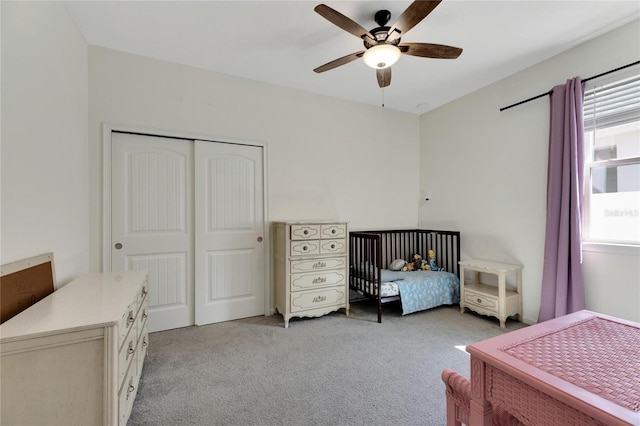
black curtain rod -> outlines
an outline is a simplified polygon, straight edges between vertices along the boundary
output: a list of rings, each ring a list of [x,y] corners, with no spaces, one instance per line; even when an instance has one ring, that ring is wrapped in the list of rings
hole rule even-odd
[[[635,62],[631,63],[602,73],[582,80],[582,82],[586,82],[593,79],[598,78],[611,73],[630,67],[636,65],[640,64],[640,60]],[[500,108],[500,112],[520,105],[542,97],[550,95],[553,93],[553,89],[549,91],[530,98],[524,100],[505,107]]]

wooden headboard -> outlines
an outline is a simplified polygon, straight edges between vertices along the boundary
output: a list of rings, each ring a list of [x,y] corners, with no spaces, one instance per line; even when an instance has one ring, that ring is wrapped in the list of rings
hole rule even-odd
[[[48,253],[0,266],[0,323],[4,322],[31,306],[55,291],[55,275],[53,257],[53,253]]]

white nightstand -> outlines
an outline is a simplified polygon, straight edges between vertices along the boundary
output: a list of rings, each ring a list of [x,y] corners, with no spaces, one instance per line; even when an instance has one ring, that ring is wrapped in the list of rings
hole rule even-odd
[[[497,317],[500,321],[500,327],[505,328],[506,319],[512,315],[518,314],[518,321],[522,322],[522,265],[508,264],[476,259],[459,261],[460,269],[460,286],[461,294],[460,309],[463,314],[466,307],[478,313]],[[485,284],[480,281],[480,273],[497,274],[498,286]],[[516,281],[516,290],[506,289],[506,277],[510,274],[514,274]],[[465,283],[465,270],[475,271],[473,279]]]

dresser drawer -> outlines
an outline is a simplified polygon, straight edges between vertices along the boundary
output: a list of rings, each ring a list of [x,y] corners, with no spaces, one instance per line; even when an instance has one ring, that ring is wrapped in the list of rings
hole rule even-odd
[[[133,403],[137,393],[137,388],[138,384],[136,371],[136,365],[134,364],[128,373],[124,384],[120,390],[119,397],[119,405],[118,409],[119,413],[119,425],[126,425],[128,419],[132,410]]]
[[[118,322],[118,331],[119,335],[118,344],[118,348],[121,348],[125,341],[127,337],[130,330],[134,328],[137,311],[137,298],[124,310],[122,315]]]
[[[139,377],[142,371],[144,361],[146,356],[148,345],[148,334],[147,329],[145,325],[141,338],[138,342],[138,346],[136,352],[136,370]]]
[[[291,240],[299,240],[318,239],[320,236],[320,225],[291,225]]]
[[[295,293],[291,293],[291,312],[298,312],[311,309],[337,305],[346,303],[346,294],[345,285],[339,287]]]
[[[346,240],[342,239],[334,239],[330,240],[320,240],[320,254],[342,254],[346,253]]]
[[[332,224],[330,225],[321,225],[320,238],[324,239],[331,238],[346,238],[346,224]]]
[[[291,292],[313,289],[314,288],[333,286],[340,284],[345,285],[346,281],[346,276],[344,272],[340,271],[327,271],[329,272],[324,272],[301,274],[291,274]]]
[[[137,318],[137,324],[136,328],[137,332],[137,339],[139,339],[142,334],[146,329],[146,324],[148,316],[148,303],[144,303],[140,308]]]
[[[299,255],[320,254],[320,245],[318,240],[311,241],[291,241],[291,255],[294,256]]]
[[[498,310],[498,299],[484,294],[468,290],[465,290],[464,297],[464,301],[465,303],[473,305],[497,312]]]
[[[295,273],[327,270],[334,269],[342,269],[346,268],[346,257],[337,257],[335,258],[331,258],[308,260],[291,260],[290,272]]]
[[[131,333],[125,344],[120,350],[119,352],[118,369],[119,373],[118,378],[118,386],[121,386],[126,374],[130,370],[131,360],[135,358],[135,354],[137,346],[136,333]]]
[[[138,301],[139,305],[145,302],[147,294],[148,294],[148,283],[146,280],[140,290],[138,297]]]

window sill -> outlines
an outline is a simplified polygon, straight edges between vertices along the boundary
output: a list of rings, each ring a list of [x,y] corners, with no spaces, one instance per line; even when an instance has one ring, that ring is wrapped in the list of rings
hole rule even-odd
[[[614,254],[623,255],[640,256],[640,245],[620,244],[607,243],[587,242],[583,242],[582,247],[583,251]]]

